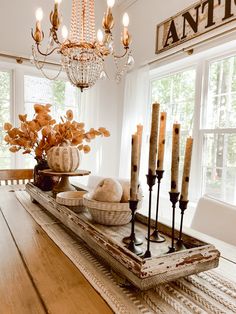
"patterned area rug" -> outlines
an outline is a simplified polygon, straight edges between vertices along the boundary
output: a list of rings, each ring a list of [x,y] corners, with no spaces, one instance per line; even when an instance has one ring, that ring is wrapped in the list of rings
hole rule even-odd
[[[88,249],[83,241],[76,238],[65,229],[63,225],[38,206],[32,203],[28,194],[24,191],[17,191],[16,195],[18,199],[24,207],[48,235],[76,266],[90,283],[110,306],[115,313],[135,314],[142,313],[165,313],[169,314],[174,313],[228,313],[236,313],[236,284],[224,278],[215,271],[208,271],[197,275],[193,275],[170,283],[161,285],[147,291],[142,292],[135,288],[126,284],[107,267],[104,265],[103,261],[94,256]]]

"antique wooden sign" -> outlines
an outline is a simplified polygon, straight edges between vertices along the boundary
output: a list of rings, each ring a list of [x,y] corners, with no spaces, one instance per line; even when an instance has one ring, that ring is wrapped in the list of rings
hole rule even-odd
[[[231,22],[236,19],[236,0],[201,0],[194,4],[190,7],[180,13],[157,25],[156,53],[159,53],[183,43],[198,36]]]

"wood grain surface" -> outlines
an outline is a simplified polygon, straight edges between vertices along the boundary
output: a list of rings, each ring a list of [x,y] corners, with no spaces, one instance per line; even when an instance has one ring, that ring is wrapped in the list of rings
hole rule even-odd
[[[30,278],[16,246],[2,214],[0,214],[0,257],[0,313],[14,313],[14,309],[18,311],[18,313],[45,313],[44,307],[39,296],[38,295]]]
[[[1,251],[0,266],[0,313],[54,313],[58,314],[63,313],[112,313],[111,309],[91,286],[88,282],[74,265],[35,222],[19,203],[12,192],[0,192],[1,206],[0,235],[0,247]]]

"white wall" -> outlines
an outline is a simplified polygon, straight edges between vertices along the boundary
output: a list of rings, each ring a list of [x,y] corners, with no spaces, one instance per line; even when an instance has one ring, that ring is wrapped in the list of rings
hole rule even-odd
[[[147,63],[156,58],[155,52],[156,30],[156,25],[160,23],[166,19],[176,14],[187,7],[196,2],[196,0],[140,0],[134,1],[134,0],[127,1],[128,6],[123,4],[118,7],[119,12],[127,11],[130,17],[130,23],[129,30],[132,35],[133,39],[132,47],[133,53],[135,60],[135,66],[138,67],[142,65]]]

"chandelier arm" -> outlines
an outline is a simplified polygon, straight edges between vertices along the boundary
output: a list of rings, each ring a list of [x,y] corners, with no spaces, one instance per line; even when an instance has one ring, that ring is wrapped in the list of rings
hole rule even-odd
[[[57,35],[57,31],[53,28],[51,28],[50,32],[52,35],[54,42],[58,44],[60,47],[62,44],[59,40]]]
[[[46,57],[50,55],[55,51],[61,49],[58,47],[56,47],[49,52],[45,53],[44,53],[40,50],[39,45],[40,44],[36,43],[37,50],[39,53],[40,54]]]
[[[127,54],[129,51],[129,47],[125,47],[124,50],[125,48],[125,52],[121,55],[117,55],[113,53],[114,54],[112,54],[114,58],[119,59],[124,58]]]
[[[101,58],[102,61],[104,62],[105,61],[104,56],[105,58],[105,54],[104,54],[100,51],[97,49],[95,51],[98,57]]]

